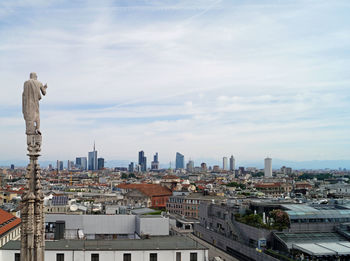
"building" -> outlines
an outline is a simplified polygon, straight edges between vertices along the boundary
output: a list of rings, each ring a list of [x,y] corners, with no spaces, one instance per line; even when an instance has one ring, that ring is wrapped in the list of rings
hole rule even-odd
[[[264,163],[264,177],[272,177],[272,159],[270,158],[265,158]]]
[[[128,166],[128,171],[131,172],[135,172],[136,171],[136,167],[134,162],[130,162],[130,164]]]
[[[61,161],[57,160],[57,170],[59,171],[63,171],[64,167],[63,169],[63,161]]]
[[[82,170],[87,170],[87,158],[85,157],[77,157],[76,160],[76,167]]]
[[[154,156],[154,158],[151,164],[151,169],[154,170],[158,170],[159,168],[158,151]]]
[[[206,172],[207,170],[207,164],[203,162],[202,164],[201,162],[201,171]]]
[[[230,160],[230,171],[234,171],[235,169],[235,159],[233,155],[231,155]]]
[[[146,172],[147,170],[147,158],[145,156],[144,151],[141,151],[139,152],[138,163],[141,167],[141,172]]]
[[[0,247],[1,247],[11,240],[16,240],[20,238],[20,227],[21,219],[16,217],[9,213],[1,209],[0,210]],[[1,257],[0,256],[0,260],[7,260],[5,259],[1,259]]]
[[[184,169],[184,155],[180,154],[182,153],[177,152],[176,155],[176,169]]]
[[[194,172],[194,161],[193,160],[189,160],[189,161],[186,166],[186,170],[191,173]]]
[[[67,240],[45,241],[45,260],[55,261],[112,261],[116,260],[131,261],[137,261],[141,260],[150,261],[175,260],[204,261],[208,261],[208,248],[187,237],[173,236],[167,236],[163,237],[153,237],[142,239],[97,240]],[[0,260],[4,260],[8,261],[15,260],[20,260],[20,241],[12,241],[7,243],[4,247],[0,249]]]
[[[235,220],[235,215],[239,214],[239,207],[226,205],[227,204],[215,204],[207,202],[202,202],[199,206],[199,223],[194,223],[194,234],[201,238],[201,239],[211,243],[218,248],[219,248],[240,260],[272,261],[276,261],[281,260],[268,255],[261,251],[257,251],[257,248],[265,242],[268,235],[272,233],[270,230],[262,230],[239,222]]]
[[[228,158],[227,157],[223,157],[223,170],[228,170]]]
[[[67,170],[72,170],[74,167],[74,161],[68,160],[67,163]]]
[[[226,202],[225,197],[218,196],[214,195],[204,195],[201,193],[191,193],[193,194],[183,195],[174,195],[170,197],[169,196],[169,201],[167,203],[166,208],[169,213],[174,214],[188,218],[198,219],[199,217],[199,205],[204,202],[214,202],[212,201],[221,202]]]
[[[95,142],[94,144],[93,151],[88,153],[88,170],[97,170],[98,166],[97,157],[97,151],[95,149]]]
[[[104,169],[104,158],[98,158],[98,170],[100,170]]]
[[[214,165],[212,171],[213,172],[220,172],[220,168],[219,165]]]
[[[257,190],[264,193],[266,196],[273,197],[281,197],[282,195],[287,196],[291,192],[293,188],[292,184],[291,184],[284,182],[272,182],[270,183],[259,183],[255,184],[255,186],[256,190]]]
[[[69,240],[74,239],[101,240],[109,240],[123,238],[134,239],[138,239],[144,235],[157,236],[169,236],[169,218],[158,215],[124,215],[120,214],[116,215],[96,215],[54,214],[45,214],[45,221],[46,239],[56,240],[65,239]]]
[[[158,184],[127,184],[123,183],[118,185],[117,187],[124,195],[124,205],[133,205],[137,204],[143,207],[164,208],[166,207],[166,203],[168,199],[172,194],[171,190]]]

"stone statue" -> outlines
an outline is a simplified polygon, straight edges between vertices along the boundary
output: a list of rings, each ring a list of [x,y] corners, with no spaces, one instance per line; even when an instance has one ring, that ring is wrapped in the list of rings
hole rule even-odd
[[[41,170],[38,161],[39,153],[41,150],[42,137],[40,129],[39,101],[41,98],[41,94],[45,96],[46,92],[47,86],[38,81],[36,73],[31,73],[29,80],[25,82],[22,97],[22,110],[26,125],[26,132],[28,149],[30,162],[27,168],[27,172],[25,177],[27,181],[25,190],[22,195],[21,208],[21,252],[20,257],[21,261],[44,261],[45,245],[45,237],[43,205],[44,196],[42,191],[42,187],[40,182],[41,178]]]
[[[41,99],[41,94],[46,95],[47,84],[43,85],[39,80],[38,82],[36,73],[31,72],[30,75],[30,79],[24,83],[24,87],[22,97],[22,110],[23,114],[26,124],[26,134],[29,135],[37,135],[37,134],[41,135],[40,128],[39,100]]]

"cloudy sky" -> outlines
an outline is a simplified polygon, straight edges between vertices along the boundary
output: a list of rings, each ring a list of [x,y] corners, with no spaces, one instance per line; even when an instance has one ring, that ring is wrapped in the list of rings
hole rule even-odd
[[[138,151],[143,149],[149,158],[157,150],[163,163],[174,159],[176,151],[182,152],[186,157],[219,159],[232,154],[240,160],[259,160],[268,157],[299,161],[304,160],[349,159],[350,153],[350,2],[322,0],[244,0],[138,1],[2,0],[0,4],[0,160],[26,159],[24,124],[21,112],[21,95],[24,82],[32,71],[37,72],[39,80],[48,84],[48,92],[41,102],[41,118],[44,143],[42,160],[72,159],[76,156],[86,156],[95,139],[99,154],[107,159],[121,159],[136,160]]]

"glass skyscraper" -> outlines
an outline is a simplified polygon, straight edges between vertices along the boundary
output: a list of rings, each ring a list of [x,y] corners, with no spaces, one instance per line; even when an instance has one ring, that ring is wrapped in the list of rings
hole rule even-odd
[[[177,152],[176,155],[176,169],[184,169],[184,155],[180,154],[182,153]]]
[[[97,157],[97,151],[95,149],[95,143],[94,146],[93,151],[88,153],[88,170],[97,170],[98,166]]]

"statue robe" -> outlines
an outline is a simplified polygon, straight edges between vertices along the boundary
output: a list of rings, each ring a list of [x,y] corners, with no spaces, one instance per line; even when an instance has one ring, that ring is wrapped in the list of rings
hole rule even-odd
[[[40,121],[39,108],[39,101],[41,98],[41,92],[44,96],[46,93],[46,91],[44,87],[41,82],[37,81],[39,80],[30,79],[24,83],[24,87],[22,97],[22,109],[23,115],[27,125],[27,134],[33,134],[34,129],[33,128],[35,122],[38,126]]]

